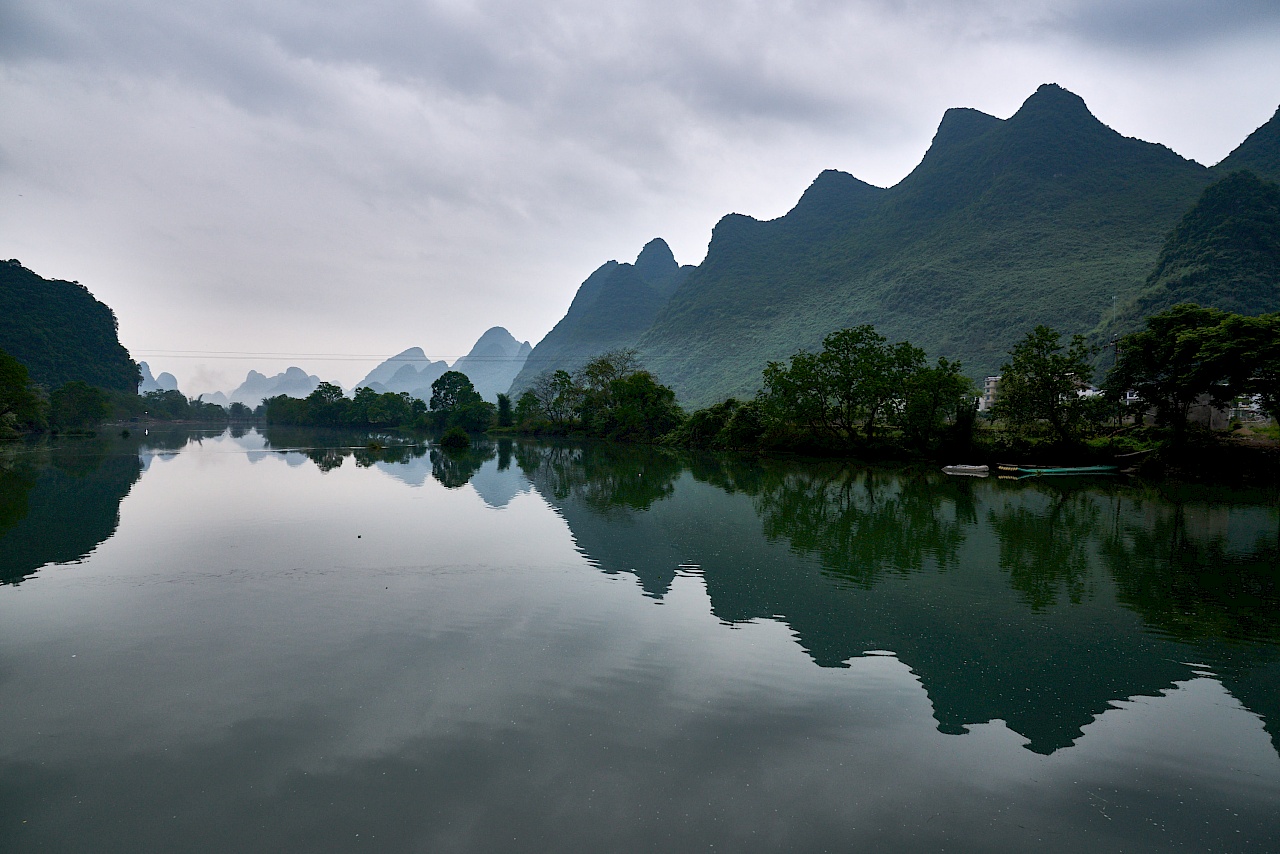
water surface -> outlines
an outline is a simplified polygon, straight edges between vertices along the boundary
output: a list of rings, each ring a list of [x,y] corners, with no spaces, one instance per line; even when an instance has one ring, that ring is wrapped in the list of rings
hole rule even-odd
[[[1274,495],[1069,479],[1005,482],[817,463],[748,462],[614,447],[505,443],[451,456],[431,447],[368,449],[360,438],[250,432],[239,435],[153,435],[0,449],[0,850],[242,851],[831,850],[1280,850],[1280,520]]]

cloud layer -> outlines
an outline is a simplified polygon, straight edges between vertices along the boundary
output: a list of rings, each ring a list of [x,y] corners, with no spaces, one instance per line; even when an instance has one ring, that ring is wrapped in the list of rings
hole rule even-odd
[[[0,255],[18,258],[44,276],[79,279],[118,312],[125,345],[184,382],[198,370],[206,380],[294,363],[348,383],[374,360],[304,359],[300,354],[388,354],[419,344],[433,357],[457,357],[492,324],[535,341],[560,318],[579,281],[606,259],[630,260],[649,237],[665,236],[683,263],[698,263],[716,218],[734,210],[765,218],[783,214],[821,168],[841,168],[875,184],[894,184],[918,162],[945,107],[970,106],[1005,117],[1041,82],[1058,82],[1082,95],[1101,119],[1124,133],[1167,144],[1186,156],[1213,163],[1270,116],[1280,98],[1280,7],[1268,2],[1073,2],[827,2],[542,2],[229,2],[220,3],[11,1],[0,8]],[[176,350],[280,352],[296,358],[234,360],[151,356]]]

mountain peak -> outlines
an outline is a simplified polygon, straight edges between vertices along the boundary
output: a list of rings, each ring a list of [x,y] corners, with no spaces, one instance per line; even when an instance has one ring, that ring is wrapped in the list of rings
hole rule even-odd
[[[661,237],[656,237],[647,243],[639,254],[634,265],[638,273],[647,281],[669,275],[679,267],[667,243]]]
[[[1244,169],[1249,170],[1268,180],[1280,182],[1280,107],[1270,120],[1255,130],[1214,169],[1226,172],[1232,172]]]
[[[1027,98],[1017,112],[1010,118],[1011,122],[1025,121],[1034,118],[1049,116],[1079,120],[1085,120],[1092,123],[1099,122],[1080,96],[1056,84],[1042,84],[1032,95]]]

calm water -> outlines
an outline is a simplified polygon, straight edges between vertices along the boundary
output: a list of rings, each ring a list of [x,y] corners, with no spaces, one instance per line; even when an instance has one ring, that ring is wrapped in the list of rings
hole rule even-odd
[[[642,450],[504,443],[453,457],[425,448],[376,451],[318,445],[314,436],[252,433],[235,437],[169,434],[0,450],[0,851],[847,851],[852,850],[1051,851],[1280,850],[1280,517],[1274,495],[1065,479],[1007,482],[823,464],[736,462]]]

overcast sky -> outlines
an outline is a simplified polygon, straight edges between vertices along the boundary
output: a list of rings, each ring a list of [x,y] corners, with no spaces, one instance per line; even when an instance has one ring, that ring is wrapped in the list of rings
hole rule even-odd
[[[494,324],[535,343],[561,318],[579,282],[606,260],[630,261],[654,235],[666,238],[681,263],[700,263],[715,221],[731,211],[766,219],[784,214],[822,168],[838,168],[882,187],[897,183],[919,162],[946,107],[965,105],[1006,119],[1040,83],[1056,82],[1082,96],[1097,117],[1123,134],[1161,143],[1208,166],[1221,159],[1280,105],[1280,4],[1272,0],[903,0],[723,2],[599,0],[316,0],[219,0],[0,0],[0,258],[17,258],[44,277],[79,280],[118,314],[122,341],[137,358],[175,374],[188,394],[236,385],[250,366],[273,372],[291,364],[350,386],[382,357],[412,346],[452,361]]]

